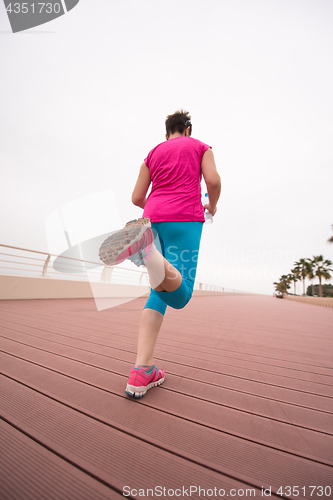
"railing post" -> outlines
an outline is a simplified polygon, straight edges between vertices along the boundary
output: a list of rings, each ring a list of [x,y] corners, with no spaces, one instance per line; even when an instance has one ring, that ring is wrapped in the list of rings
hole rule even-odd
[[[42,272],[42,277],[46,277],[46,273],[47,273],[48,266],[51,256],[52,255],[48,255],[45,261]]]
[[[110,281],[111,283],[111,277],[113,269],[113,267],[110,267],[105,265],[103,268],[101,275],[101,281],[103,282]]]

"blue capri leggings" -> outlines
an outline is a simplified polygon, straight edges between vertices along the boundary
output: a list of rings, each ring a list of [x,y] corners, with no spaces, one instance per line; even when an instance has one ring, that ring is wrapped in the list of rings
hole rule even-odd
[[[191,222],[170,222],[152,223],[151,225],[153,232],[157,232],[159,238],[160,248],[158,244],[156,245],[167,261],[171,263],[180,273],[183,279],[179,288],[171,292],[158,292],[152,289],[144,308],[149,308],[157,311],[164,315],[168,305],[173,308],[177,309],[181,309],[188,303],[192,296],[196,273],[198,256],[202,231],[203,222],[197,221]]]

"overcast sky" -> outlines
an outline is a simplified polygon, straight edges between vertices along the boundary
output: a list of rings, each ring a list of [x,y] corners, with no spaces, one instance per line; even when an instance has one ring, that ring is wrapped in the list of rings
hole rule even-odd
[[[333,2],[328,0],[181,0],[164,2],[157,0],[80,0],[79,4],[67,14],[49,23],[24,32],[12,34],[3,3],[0,3],[1,107],[0,123],[1,205],[1,243],[42,251],[54,250],[54,242],[48,241],[55,214],[73,207],[80,234],[72,238],[91,237],[143,213],[130,200],[140,165],[150,149],[163,140],[165,116],[180,108],[191,111],[193,126],[193,136],[211,145],[222,180],[222,193],[213,225],[204,228],[197,278],[201,282],[270,295],[280,275],[289,272],[295,260],[320,254],[333,260],[333,246],[326,241],[332,235],[333,137]],[[109,214],[104,191],[109,189],[116,202]],[[58,235],[55,222],[54,235]]]

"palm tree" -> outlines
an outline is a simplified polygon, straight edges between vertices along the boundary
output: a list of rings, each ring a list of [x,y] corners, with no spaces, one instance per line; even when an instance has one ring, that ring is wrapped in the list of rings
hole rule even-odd
[[[332,236],[326,241],[329,243],[333,243],[333,236]],[[332,231],[333,229],[333,224],[332,226]]]
[[[319,280],[319,297],[322,297],[322,285],[321,281],[323,277],[326,281],[331,278],[331,274],[330,274],[333,270],[330,266],[332,266],[332,261],[328,260],[329,259],[324,260],[323,255],[314,256],[311,262],[312,266],[311,273],[310,271],[309,278],[312,279],[318,276]]]
[[[303,259],[303,258],[296,262],[294,264],[295,267],[293,271],[302,279],[303,283],[303,295],[305,295],[305,279],[310,275],[311,271],[311,260],[309,259]]]
[[[279,282],[275,282],[273,283],[275,286],[275,290],[283,295],[286,294],[288,294],[288,289],[290,288],[290,284],[289,277],[286,275],[282,275]]]
[[[279,282],[281,283],[274,282],[275,288],[275,290],[283,295],[288,293],[287,289],[290,288],[290,284],[289,286],[284,282]]]
[[[290,273],[288,275],[289,282],[293,282],[294,284],[294,295],[296,295],[296,282],[300,280],[301,280],[301,278],[297,270],[296,269],[292,269]]]

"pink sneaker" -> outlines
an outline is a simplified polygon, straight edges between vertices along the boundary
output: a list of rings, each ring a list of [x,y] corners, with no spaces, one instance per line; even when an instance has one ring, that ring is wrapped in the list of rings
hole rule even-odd
[[[148,261],[154,249],[154,236],[151,228],[150,219],[147,217],[133,220],[128,222],[123,229],[116,232],[110,236],[104,241],[99,250],[99,258],[106,265],[111,266],[119,264],[128,258],[134,262],[138,267],[144,264],[144,259]]]
[[[131,396],[138,398],[143,397],[150,388],[160,385],[164,382],[165,378],[165,372],[154,365],[148,366],[142,365],[132,367],[129,378],[126,388],[125,392]]]

